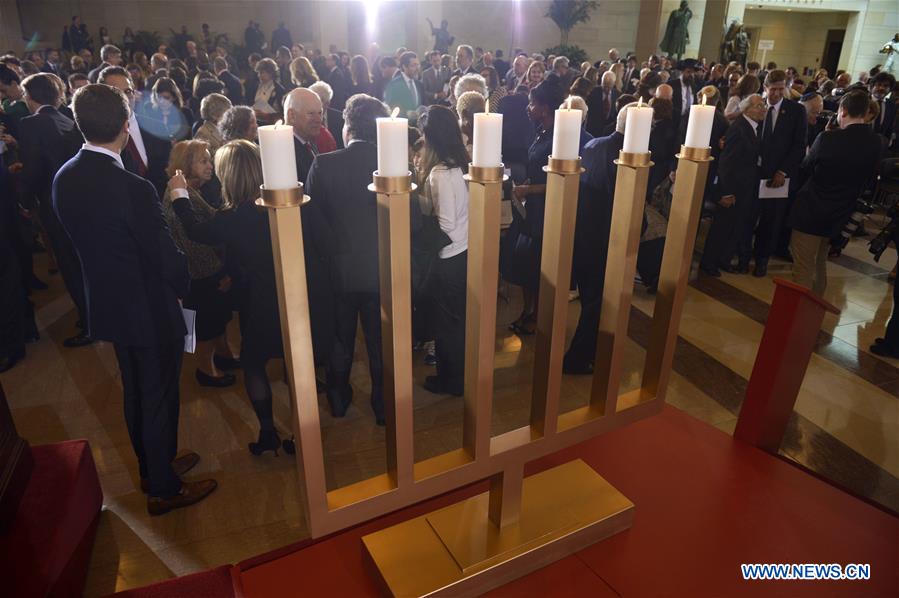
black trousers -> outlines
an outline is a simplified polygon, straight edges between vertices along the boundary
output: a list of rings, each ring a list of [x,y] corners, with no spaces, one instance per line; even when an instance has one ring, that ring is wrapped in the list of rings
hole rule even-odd
[[[564,358],[565,369],[581,369],[593,364],[595,357],[606,267],[606,249],[598,249],[594,252],[582,251],[576,247],[573,257],[573,275],[578,287],[581,310],[575,332]]]
[[[169,498],[180,492],[181,484],[171,465],[176,455],[180,403],[179,386],[183,352],[183,339],[177,339],[156,347],[132,347],[113,344],[122,377],[125,417],[133,449],[138,459],[141,478],[149,480],[149,496]]]
[[[42,202],[40,211],[41,221],[48,235],[60,272],[67,290],[77,309],[79,318],[86,329],[88,325],[84,287],[80,262],[75,249],[67,233],[53,211]]]
[[[752,256],[752,236],[758,214],[757,199],[752,191],[736,196],[736,202],[729,208],[725,208],[718,205],[715,210],[712,223],[706,240],[701,263],[702,267],[712,269],[731,264],[732,258],[736,254],[741,264],[748,264]]]
[[[349,382],[354,353],[357,325],[360,319],[367,350],[372,389],[371,402],[377,416],[383,415],[383,363],[379,293],[364,292],[336,293],[334,305],[335,315],[335,338],[331,344],[327,378],[327,394],[332,404],[339,404],[352,397],[352,388]]]
[[[25,327],[26,307],[30,304],[23,284],[18,257],[10,246],[3,243],[0,247],[0,357],[7,357],[13,359],[18,359],[25,356]]]
[[[757,206],[758,222],[755,233],[754,257],[757,263],[766,263],[770,257],[776,250],[782,227],[785,221],[788,205],[788,198],[768,198],[757,200]]]
[[[435,326],[437,366],[437,373],[441,386],[453,393],[462,393],[464,388],[467,264],[467,250],[455,256],[444,259],[438,259],[435,268],[436,287],[435,308]]]

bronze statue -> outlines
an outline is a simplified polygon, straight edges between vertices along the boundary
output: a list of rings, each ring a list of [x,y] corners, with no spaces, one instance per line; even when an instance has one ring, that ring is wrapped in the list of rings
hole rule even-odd
[[[686,46],[689,41],[688,23],[692,17],[692,11],[688,8],[688,4],[686,0],[682,0],[679,8],[671,12],[669,18],[664,36],[660,44],[660,48],[670,57],[675,57],[679,61],[686,50]]]
[[[726,63],[734,61],[745,67],[749,49],[749,37],[739,20],[733,19],[724,36],[724,40],[721,47],[721,58],[722,62]]]
[[[435,37],[434,50],[444,54],[448,53],[449,48],[453,43],[455,38],[449,34],[448,29],[447,31],[448,24],[447,20],[442,20],[440,28],[435,28],[430,18],[426,18],[431,28],[431,34]]]

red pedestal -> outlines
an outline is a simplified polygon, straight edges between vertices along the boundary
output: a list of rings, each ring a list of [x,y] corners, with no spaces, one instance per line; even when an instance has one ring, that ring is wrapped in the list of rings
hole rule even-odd
[[[776,454],[779,448],[815,346],[826,311],[839,314],[839,310],[806,288],[788,281],[775,278],[776,290],[734,434],[735,438]]]

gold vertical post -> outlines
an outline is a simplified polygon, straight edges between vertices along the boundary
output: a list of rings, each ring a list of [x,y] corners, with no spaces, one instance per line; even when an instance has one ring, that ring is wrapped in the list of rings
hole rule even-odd
[[[463,447],[474,460],[489,454],[494,372],[494,351],[496,331],[496,305],[498,278],[499,243],[502,183],[505,179],[502,165],[495,168],[470,167],[465,179],[469,181],[469,234],[468,238],[465,360],[465,390],[463,426]]]
[[[673,358],[692,260],[693,252],[710,160],[710,148],[690,148],[682,146],[674,185],[661,269],[642,382],[642,396],[664,401],[671,370]]]
[[[652,165],[650,153],[636,154],[621,151],[617,161],[617,176],[613,202],[612,216],[595,363],[591,392],[591,408],[603,415],[612,415],[616,410],[634,281],[649,170]]]
[[[530,422],[532,430],[541,436],[550,436],[556,432],[568,307],[568,294],[570,286],[574,235],[580,175],[583,171],[580,158],[568,160],[550,158],[544,170],[548,173],[546,192],[544,230],[539,289],[532,397]]]
[[[295,188],[270,190],[262,188],[262,197],[255,203],[269,210],[269,220],[287,380],[291,398],[295,403],[292,409],[298,449],[297,467],[300,478],[306,482],[300,486],[306,510],[307,523],[313,536],[323,534],[327,509],[326,486],[315,377],[300,206],[310,200],[304,195],[302,183]]]
[[[369,189],[377,194],[379,249],[381,321],[384,373],[384,405],[386,426],[387,470],[396,488],[412,486],[413,475],[412,352],[411,348],[412,336],[410,217],[410,193],[415,187],[411,182],[411,174],[395,177],[382,177],[376,171]]]
[[[501,472],[492,476],[490,480],[490,487],[488,505],[488,517],[490,522],[500,529],[518,522],[521,515],[522,499],[523,473],[524,464],[520,462],[509,465]]]

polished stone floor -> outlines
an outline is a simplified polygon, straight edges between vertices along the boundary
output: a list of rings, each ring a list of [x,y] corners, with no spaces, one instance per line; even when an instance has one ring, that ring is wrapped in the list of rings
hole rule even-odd
[[[84,437],[90,441],[103,487],[105,503],[89,571],[86,595],[96,596],[250,557],[305,537],[294,458],[283,455],[254,458],[245,449],[256,433],[255,418],[240,385],[222,390],[203,389],[194,381],[192,356],[185,359],[180,430],[180,447],[198,450],[203,459],[188,479],[213,476],[221,483],[215,494],[199,505],[152,519],[147,515],[122,414],[120,382],[111,345],[100,343],[82,349],[64,349],[61,341],[72,333],[75,315],[58,276],[47,276],[40,266],[38,272],[52,287],[35,294],[41,341],[28,346],[28,358],[1,378],[20,433],[34,444]],[[891,248],[880,265],[871,261],[863,241],[853,241],[842,258],[828,264],[830,278],[826,298],[843,311],[839,316],[827,316],[781,450],[784,455],[853,492],[895,511],[899,509],[899,362],[873,356],[867,348],[882,332],[893,305],[886,273],[896,260]],[[667,402],[727,433],[732,434],[774,291],[772,276],[789,276],[790,264],[775,262],[764,279],[725,274],[720,280],[701,277],[690,282]],[[384,430],[375,425],[368,404],[367,368],[360,338],[353,378],[357,397],[344,420],[330,418],[323,396],[319,396],[328,484],[332,489],[385,471]],[[505,328],[517,315],[521,301],[514,289],[505,289],[499,304],[493,432],[502,432],[526,423],[534,339],[514,336]],[[416,459],[429,457],[461,446],[461,399],[432,395],[418,386],[415,391]],[[631,313],[622,392],[639,386],[654,297],[638,289]],[[272,362],[269,372],[274,381],[278,428],[289,430],[290,413],[280,362]],[[564,376],[562,410],[585,402],[591,379]],[[431,371],[416,352],[415,378],[419,386]],[[579,303],[570,303],[568,336],[576,323]]]

